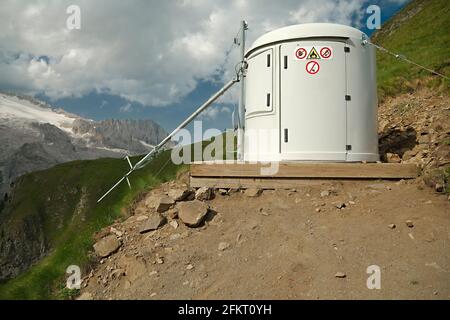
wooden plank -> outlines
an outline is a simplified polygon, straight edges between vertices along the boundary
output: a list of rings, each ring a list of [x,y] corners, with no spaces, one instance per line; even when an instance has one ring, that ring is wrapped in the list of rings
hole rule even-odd
[[[373,179],[320,179],[294,178],[290,179],[286,178],[274,178],[270,179],[252,178],[223,178],[199,177],[194,177],[190,176],[190,186],[196,188],[202,187],[219,188],[251,188],[274,189],[296,188],[301,186],[310,185],[321,185],[325,183],[334,183],[338,182],[343,183],[348,183],[358,181],[370,181]]]
[[[418,166],[411,164],[365,163],[311,163],[289,162],[279,162],[279,167],[275,174],[270,176],[262,175],[261,170],[270,166],[266,164],[256,163],[236,163],[232,164],[196,163],[191,164],[191,176],[196,177],[240,177],[295,178],[327,178],[334,179],[338,178],[375,179],[405,179],[416,178],[419,173]]]

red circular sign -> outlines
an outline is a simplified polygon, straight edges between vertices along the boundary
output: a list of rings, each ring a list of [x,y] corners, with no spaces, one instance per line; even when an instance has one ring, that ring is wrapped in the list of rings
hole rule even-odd
[[[330,58],[332,53],[331,49],[328,47],[323,47],[320,51],[320,56],[325,59]]]
[[[307,53],[307,51],[303,48],[299,48],[296,52],[295,54],[298,59],[304,59],[306,57]]]
[[[318,62],[314,61],[311,61],[306,64],[306,70],[309,74],[313,75],[318,73],[320,69],[320,66]]]

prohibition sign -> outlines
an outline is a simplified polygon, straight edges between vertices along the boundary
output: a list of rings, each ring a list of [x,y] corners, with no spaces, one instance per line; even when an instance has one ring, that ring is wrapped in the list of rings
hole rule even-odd
[[[328,47],[325,47],[321,48],[320,52],[320,56],[325,59],[329,58],[330,57],[332,52],[330,48]]]
[[[307,53],[307,51],[303,48],[299,48],[296,52],[295,54],[298,59],[304,59],[306,57]]]
[[[311,61],[306,64],[306,70],[309,74],[313,75],[318,73],[320,69],[320,66],[318,62],[314,61]]]

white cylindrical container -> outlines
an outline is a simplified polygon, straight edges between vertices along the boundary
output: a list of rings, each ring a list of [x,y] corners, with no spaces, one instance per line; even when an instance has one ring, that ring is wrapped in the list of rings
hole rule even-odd
[[[248,66],[245,79],[246,86],[245,99],[245,128],[244,161],[334,161],[339,162],[378,161],[376,66],[374,48],[362,41],[368,37],[362,32],[354,28],[342,25],[323,23],[314,23],[286,27],[268,33],[259,38],[246,53]]]

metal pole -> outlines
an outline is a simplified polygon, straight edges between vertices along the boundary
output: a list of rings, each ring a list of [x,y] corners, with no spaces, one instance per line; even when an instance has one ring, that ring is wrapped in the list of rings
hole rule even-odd
[[[141,160],[131,167],[130,171],[126,174],[112,187],[100,198],[97,202],[101,201],[111,192],[123,181],[128,178],[129,175],[136,170],[140,169],[145,166],[146,162],[148,162],[155,153],[161,148],[177,133],[188,124],[203,111],[208,107],[227,91],[231,86],[240,81],[239,78],[237,78],[230,81],[216,93],[211,97],[203,104],[192,114],[185,120],[174,130],[145,156]]]
[[[237,160],[244,160],[244,147],[245,125],[245,77],[244,70],[242,69],[240,73],[241,90],[239,102],[238,123],[237,146]],[[241,21],[241,33],[240,37],[241,39],[240,43],[241,51],[241,68],[245,68],[244,67],[245,54],[246,36],[246,31],[248,27],[246,21]]]
[[[234,84],[240,80],[238,79],[234,79],[229,81],[226,85],[211,97],[192,114],[175,129],[164,139],[148,154],[135,165],[134,168],[135,170],[141,168],[143,163],[152,155],[154,151],[160,149],[164,145],[177,133],[183,128],[187,125],[195,118],[204,110],[208,107],[229,89]]]

